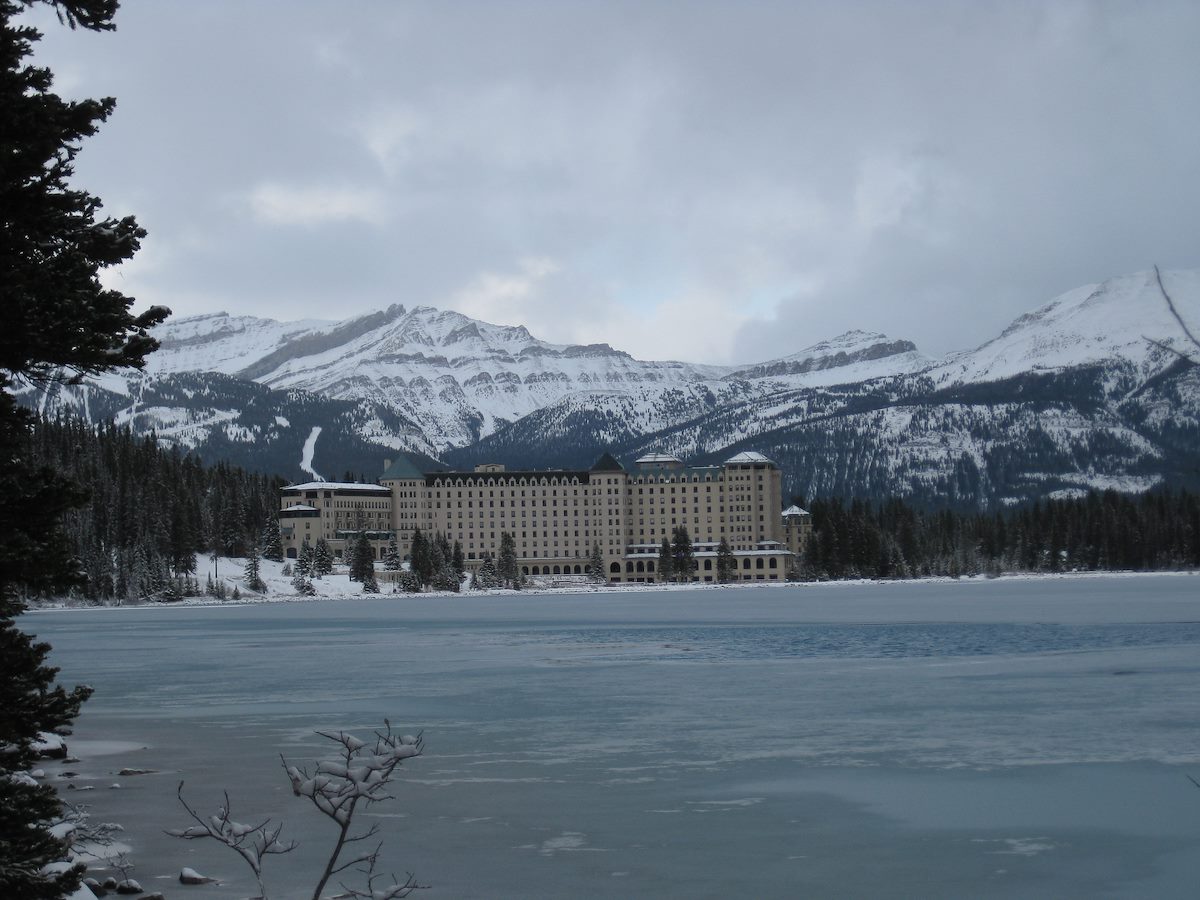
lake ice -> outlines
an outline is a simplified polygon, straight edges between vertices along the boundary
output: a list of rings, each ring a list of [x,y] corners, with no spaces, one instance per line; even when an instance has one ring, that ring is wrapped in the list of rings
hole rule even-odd
[[[461,898],[640,897],[1193,897],[1200,872],[1200,793],[1185,776],[1200,776],[1200,578],[1183,575],[793,586],[563,595],[403,597],[264,605],[30,612],[20,624],[52,643],[63,682],[95,685],[70,746],[81,762],[45,766],[70,800],[86,803],[97,821],[120,821],[143,887],[177,897],[237,898],[253,894],[253,881],[238,859],[213,843],[166,838],[161,829],[188,824],[174,797],[177,783],[203,813],[214,812],[228,788],[238,818],[276,817],[301,849],[265,865],[272,898],[304,897],[333,837],[329,823],[292,795],[278,758],[308,763],[326,750],[314,730],[346,728],[366,734],[385,717],[403,731],[424,730],[427,754],[404,765],[392,800],[373,809],[384,835],[384,871],[411,872],[433,889],[420,896]],[[174,881],[184,865],[223,879],[221,886],[183,887]],[[122,767],[151,768],[152,774],[120,777]]]

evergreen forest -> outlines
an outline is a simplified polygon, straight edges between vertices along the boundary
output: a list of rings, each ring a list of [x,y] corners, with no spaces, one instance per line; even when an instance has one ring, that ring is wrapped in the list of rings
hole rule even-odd
[[[87,502],[62,516],[63,555],[77,559],[84,579],[75,590],[78,595],[95,602],[114,603],[152,599],[169,600],[200,591],[194,577],[197,554],[243,557],[271,543],[264,535],[275,522],[282,479],[248,472],[222,463],[208,465],[176,448],[159,447],[153,436],[135,437],[128,428],[111,424],[97,428],[74,418],[34,422],[29,455],[34,464],[48,467],[85,489]]]
[[[815,499],[807,507],[813,516],[813,535],[799,569],[801,579],[949,577],[1010,572],[1049,573],[1068,571],[1167,570],[1200,567],[1200,496],[1186,491],[1161,490],[1138,495],[1094,491],[1080,498],[1046,499],[989,514],[970,514],[947,509],[922,509],[895,498],[876,504],[861,500]],[[792,500],[805,506],[803,496]]]

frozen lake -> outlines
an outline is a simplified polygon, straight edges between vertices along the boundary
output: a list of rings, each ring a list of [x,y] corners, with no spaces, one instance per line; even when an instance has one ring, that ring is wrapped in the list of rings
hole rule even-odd
[[[174,799],[176,783],[207,814],[229,788],[238,817],[281,816],[301,849],[266,863],[273,900],[302,896],[332,838],[330,825],[291,793],[277,754],[305,763],[324,751],[314,729],[368,730],[386,717],[405,731],[425,730],[426,756],[404,765],[394,801],[375,808],[386,837],[385,870],[416,873],[434,898],[670,897],[1193,898],[1200,873],[1200,793],[1185,776],[1200,776],[1200,577],[1129,576],[945,583],[827,585],[603,594],[379,599],[230,607],[51,611],[27,613],[21,625],[53,643],[62,681],[96,686],[72,740],[79,793],[98,819],[122,821],[142,885],[172,897],[249,897],[254,884],[233,854],[208,842],[174,841],[159,830],[187,824]],[[173,881],[184,864],[226,881],[221,887],[183,888]],[[154,769],[154,774],[118,778],[125,765]]]

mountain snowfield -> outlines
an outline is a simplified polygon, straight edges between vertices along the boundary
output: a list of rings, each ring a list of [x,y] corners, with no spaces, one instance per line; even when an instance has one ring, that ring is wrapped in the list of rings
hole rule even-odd
[[[808,495],[827,492],[869,496],[892,493],[975,506],[1106,487],[1141,490],[1163,481],[1194,483],[1200,403],[1198,372],[1165,347],[1200,356],[1183,329],[1200,335],[1200,271],[1166,271],[1149,270],[1078,288],[1015,320],[1000,336],[974,349],[932,360],[911,341],[865,331],[848,332],[781,358],[742,367],[638,360],[605,344],[559,345],[537,340],[525,327],[493,325],[444,309],[399,306],[340,322],[282,322],[221,313],[170,320],[155,332],[162,344],[141,374],[104,376],[85,387],[23,398],[47,412],[66,408],[97,421],[109,418],[212,457],[292,474],[320,472],[330,478],[356,466],[370,477],[388,451],[404,449],[461,466],[488,459],[526,466],[584,466],[608,447],[624,459],[647,450],[663,450],[687,458],[716,459],[741,449],[762,450],[784,465],[788,488]]]
[[[940,384],[994,381],[1028,372],[1060,371],[1068,368],[1115,362],[1129,363],[1146,378],[1159,369],[1171,357],[1146,339],[1150,337],[1178,350],[1197,352],[1164,299],[1154,270],[1119,277],[1068,291],[1037,310],[1019,317],[998,337],[971,351],[953,354],[929,373]],[[1200,338],[1200,270],[1162,272],[1162,284],[1191,333]]]

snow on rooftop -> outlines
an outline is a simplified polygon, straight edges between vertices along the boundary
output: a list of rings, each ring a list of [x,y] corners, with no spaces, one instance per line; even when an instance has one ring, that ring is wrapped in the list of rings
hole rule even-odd
[[[317,511],[317,508],[310,505],[300,504],[297,504],[286,507],[285,511]]]
[[[785,517],[796,516],[805,516],[810,515],[810,513],[796,505],[792,505],[783,511],[782,515]]]
[[[377,484],[336,482],[316,481],[286,486],[285,490],[339,490],[360,491],[384,493],[390,493],[390,489]]]
[[[726,461],[726,465],[733,464],[754,464],[773,463],[770,459],[759,453],[751,451],[744,451],[737,454]]]
[[[648,453],[637,459],[636,464],[682,463],[682,461],[673,455],[662,453]]]

